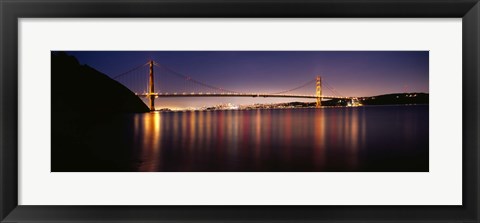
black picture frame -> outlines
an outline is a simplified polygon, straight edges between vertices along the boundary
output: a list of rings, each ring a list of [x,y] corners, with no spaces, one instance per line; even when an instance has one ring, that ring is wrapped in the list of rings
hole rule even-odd
[[[0,157],[0,222],[87,222],[175,222],[198,221],[206,222],[215,221],[240,221],[271,222],[275,221],[310,222],[369,222],[374,221],[387,222],[479,222],[479,204],[480,198],[479,187],[479,131],[480,13],[480,5],[477,0],[410,0],[406,1],[392,0],[246,0],[145,0],[141,1],[129,0],[110,1],[78,0],[0,0],[0,14],[1,18],[0,33],[1,38],[0,63],[1,70]],[[18,157],[17,153],[18,139],[18,76],[17,72],[18,56],[18,18],[74,18],[76,17],[101,18],[166,17],[210,17],[215,18],[238,17],[278,18],[307,17],[321,17],[426,18],[462,18],[463,70],[462,84],[463,104],[463,206],[258,206],[28,206],[18,205]]]

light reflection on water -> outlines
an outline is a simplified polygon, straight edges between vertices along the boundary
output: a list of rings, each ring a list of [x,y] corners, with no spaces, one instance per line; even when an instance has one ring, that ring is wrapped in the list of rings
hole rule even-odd
[[[371,107],[305,109],[254,110],[237,111],[157,112],[133,115],[131,153],[138,160],[132,165],[133,171],[428,171],[428,106],[379,106]]]

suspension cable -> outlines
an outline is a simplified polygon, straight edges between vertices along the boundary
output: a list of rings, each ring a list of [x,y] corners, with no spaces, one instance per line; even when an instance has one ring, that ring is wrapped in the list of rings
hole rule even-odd
[[[322,82],[326,84],[325,85],[327,88],[328,89],[334,94],[337,96],[343,97],[343,95],[341,94],[332,87],[328,82],[324,81]]]
[[[149,64],[150,63],[146,63],[144,64],[143,64],[134,68],[123,73],[117,75],[111,78],[113,79],[117,79],[136,70],[144,66]]]
[[[297,90],[304,87],[309,86],[307,85],[311,84],[317,80],[313,79],[306,82],[306,83],[300,86],[287,90],[279,92],[269,93],[272,94],[282,94],[296,90]]]
[[[155,62],[154,61],[154,65],[167,70],[176,75],[186,80],[203,86],[211,89],[223,91],[233,93],[240,93],[235,91],[234,91],[218,87],[211,85],[205,83],[192,78],[188,76],[178,72],[164,65],[161,65]]]

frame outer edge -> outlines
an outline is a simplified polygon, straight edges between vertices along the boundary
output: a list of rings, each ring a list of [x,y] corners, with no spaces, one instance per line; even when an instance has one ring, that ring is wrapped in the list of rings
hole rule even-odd
[[[1,71],[0,76],[0,137],[0,202],[0,221],[3,221],[18,205],[18,158],[17,154],[18,150],[18,110],[17,106],[18,101],[17,97],[18,93],[18,82],[17,63],[18,58],[17,45],[18,41],[17,14],[11,9],[12,3],[5,0],[0,0],[0,42],[1,46],[0,61],[0,67]],[[14,32],[8,32],[5,30],[14,30]]]
[[[4,114],[3,110],[0,110],[0,182],[3,182],[5,178],[4,175],[5,170],[4,165],[4,154],[5,148],[3,140],[4,138]],[[3,78],[5,73],[3,63],[4,58],[3,55],[3,50],[0,50],[0,108],[4,108]],[[0,47],[3,49],[4,45],[3,31],[5,25],[4,12],[3,7],[4,9],[4,1],[0,0]],[[8,212],[6,207],[5,200],[1,198],[0,203],[0,221],[2,221],[6,216]],[[0,183],[0,197],[4,197],[6,192],[3,183]]]
[[[3,112],[0,112],[0,182],[3,181],[4,177],[3,170],[4,172],[3,163],[3,153],[4,149],[3,142],[3,134],[4,130],[3,125]],[[3,39],[3,31],[4,23],[3,14],[4,16],[3,9],[3,4],[4,4],[2,0],[0,0],[0,47],[4,48],[3,47],[4,42]],[[0,50],[0,87],[3,82],[3,73],[4,75],[3,66],[3,50]],[[4,209],[4,201],[0,199],[0,221],[1,221],[6,217]],[[3,93],[0,89],[0,108],[4,107],[3,106]],[[4,191],[3,184],[0,183],[0,196],[4,197]],[[1,89],[3,89],[3,87],[0,88]]]
[[[480,99],[479,101],[480,95],[480,91],[478,90],[480,87],[480,3],[477,3],[475,7],[476,7],[477,21],[477,44],[476,51],[477,55],[476,58],[477,62],[476,66],[477,70],[477,84],[476,82],[477,90],[476,94],[477,98],[477,120],[476,127],[477,125],[476,134],[477,132],[476,141],[476,150],[477,154],[476,159],[477,163],[476,168],[477,173],[476,175],[475,182],[477,195],[476,200],[476,208],[477,210],[475,218],[476,222],[480,221],[480,187],[479,183],[480,179],[480,140],[479,142],[480,134]]]
[[[474,146],[476,146],[471,150],[476,151],[471,155],[474,155],[471,164],[472,165],[471,169],[473,172],[472,177],[473,182],[471,182],[470,186],[474,187],[472,191],[477,193],[474,202],[475,202],[474,207],[476,211],[474,214],[475,218],[475,221],[480,222],[480,184],[479,186],[480,178],[480,151],[479,153],[480,145],[480,3],[476,2],[478,3],[473,7],[476,16],[475,25],[476,36],[475,41],[472,45],[475,46],[475,54],[474,61],[476,61],[475,66],[475,96],[474,100],[477,102],[474,115],[476,119],[475,126],[475,131],[476,135],[474,136],[475,142]]]
[[[463,194],[462,198],[464,207],[466,208],[466,216],[475,222],[479,222],[480,218],[480,210],[479,206],[480,200],[480,189],[479,185],[480,171],[479,133],[480,125],[480,90],[480,21],[480,3],[477,2],[465,15],[462,20],[462,31],[463,35],[462,40],[462,71],[463,75],[462,80],[462,94],[463,114],[462,116],[463,128],[462,140],[464,169],[462,175],[464,185],[462,186]],[[467,193],[476,193],[476,197],[472,198]]]

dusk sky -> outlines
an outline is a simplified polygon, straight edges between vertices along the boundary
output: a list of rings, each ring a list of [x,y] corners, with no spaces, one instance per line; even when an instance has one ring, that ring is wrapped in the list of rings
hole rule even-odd
[[[68,54],[76,57],[81,64],[86,64],[111,77],[123,73],[152,59],[156,62],[177,72],[214,86],[239,92],[271,93],[291,89],[303,84],[319,75],[326,84],[330,85],[339,93],[344,96],[371,96],[390,93],[417,92],[429,93],[429,51],[423,51],[69,51]],[[207,106],[225,103],[242,104],[286,102],[291,101],[315,101],[311,99],[241,98],[160,98],[155,101],[158,108],[192,107]],[[209,89],[187,85],[184,80],[167,73],[161,69],[155,69],[155,77],[158,82],[155,90],[161,92],[206,91]],[[294,94],[315,94],[315,83],[290,93]],[[145,87],[149,69],[145,66],[140,75],[144,77]],[[323,95],[335,95],[331,91],[323,86]]]

